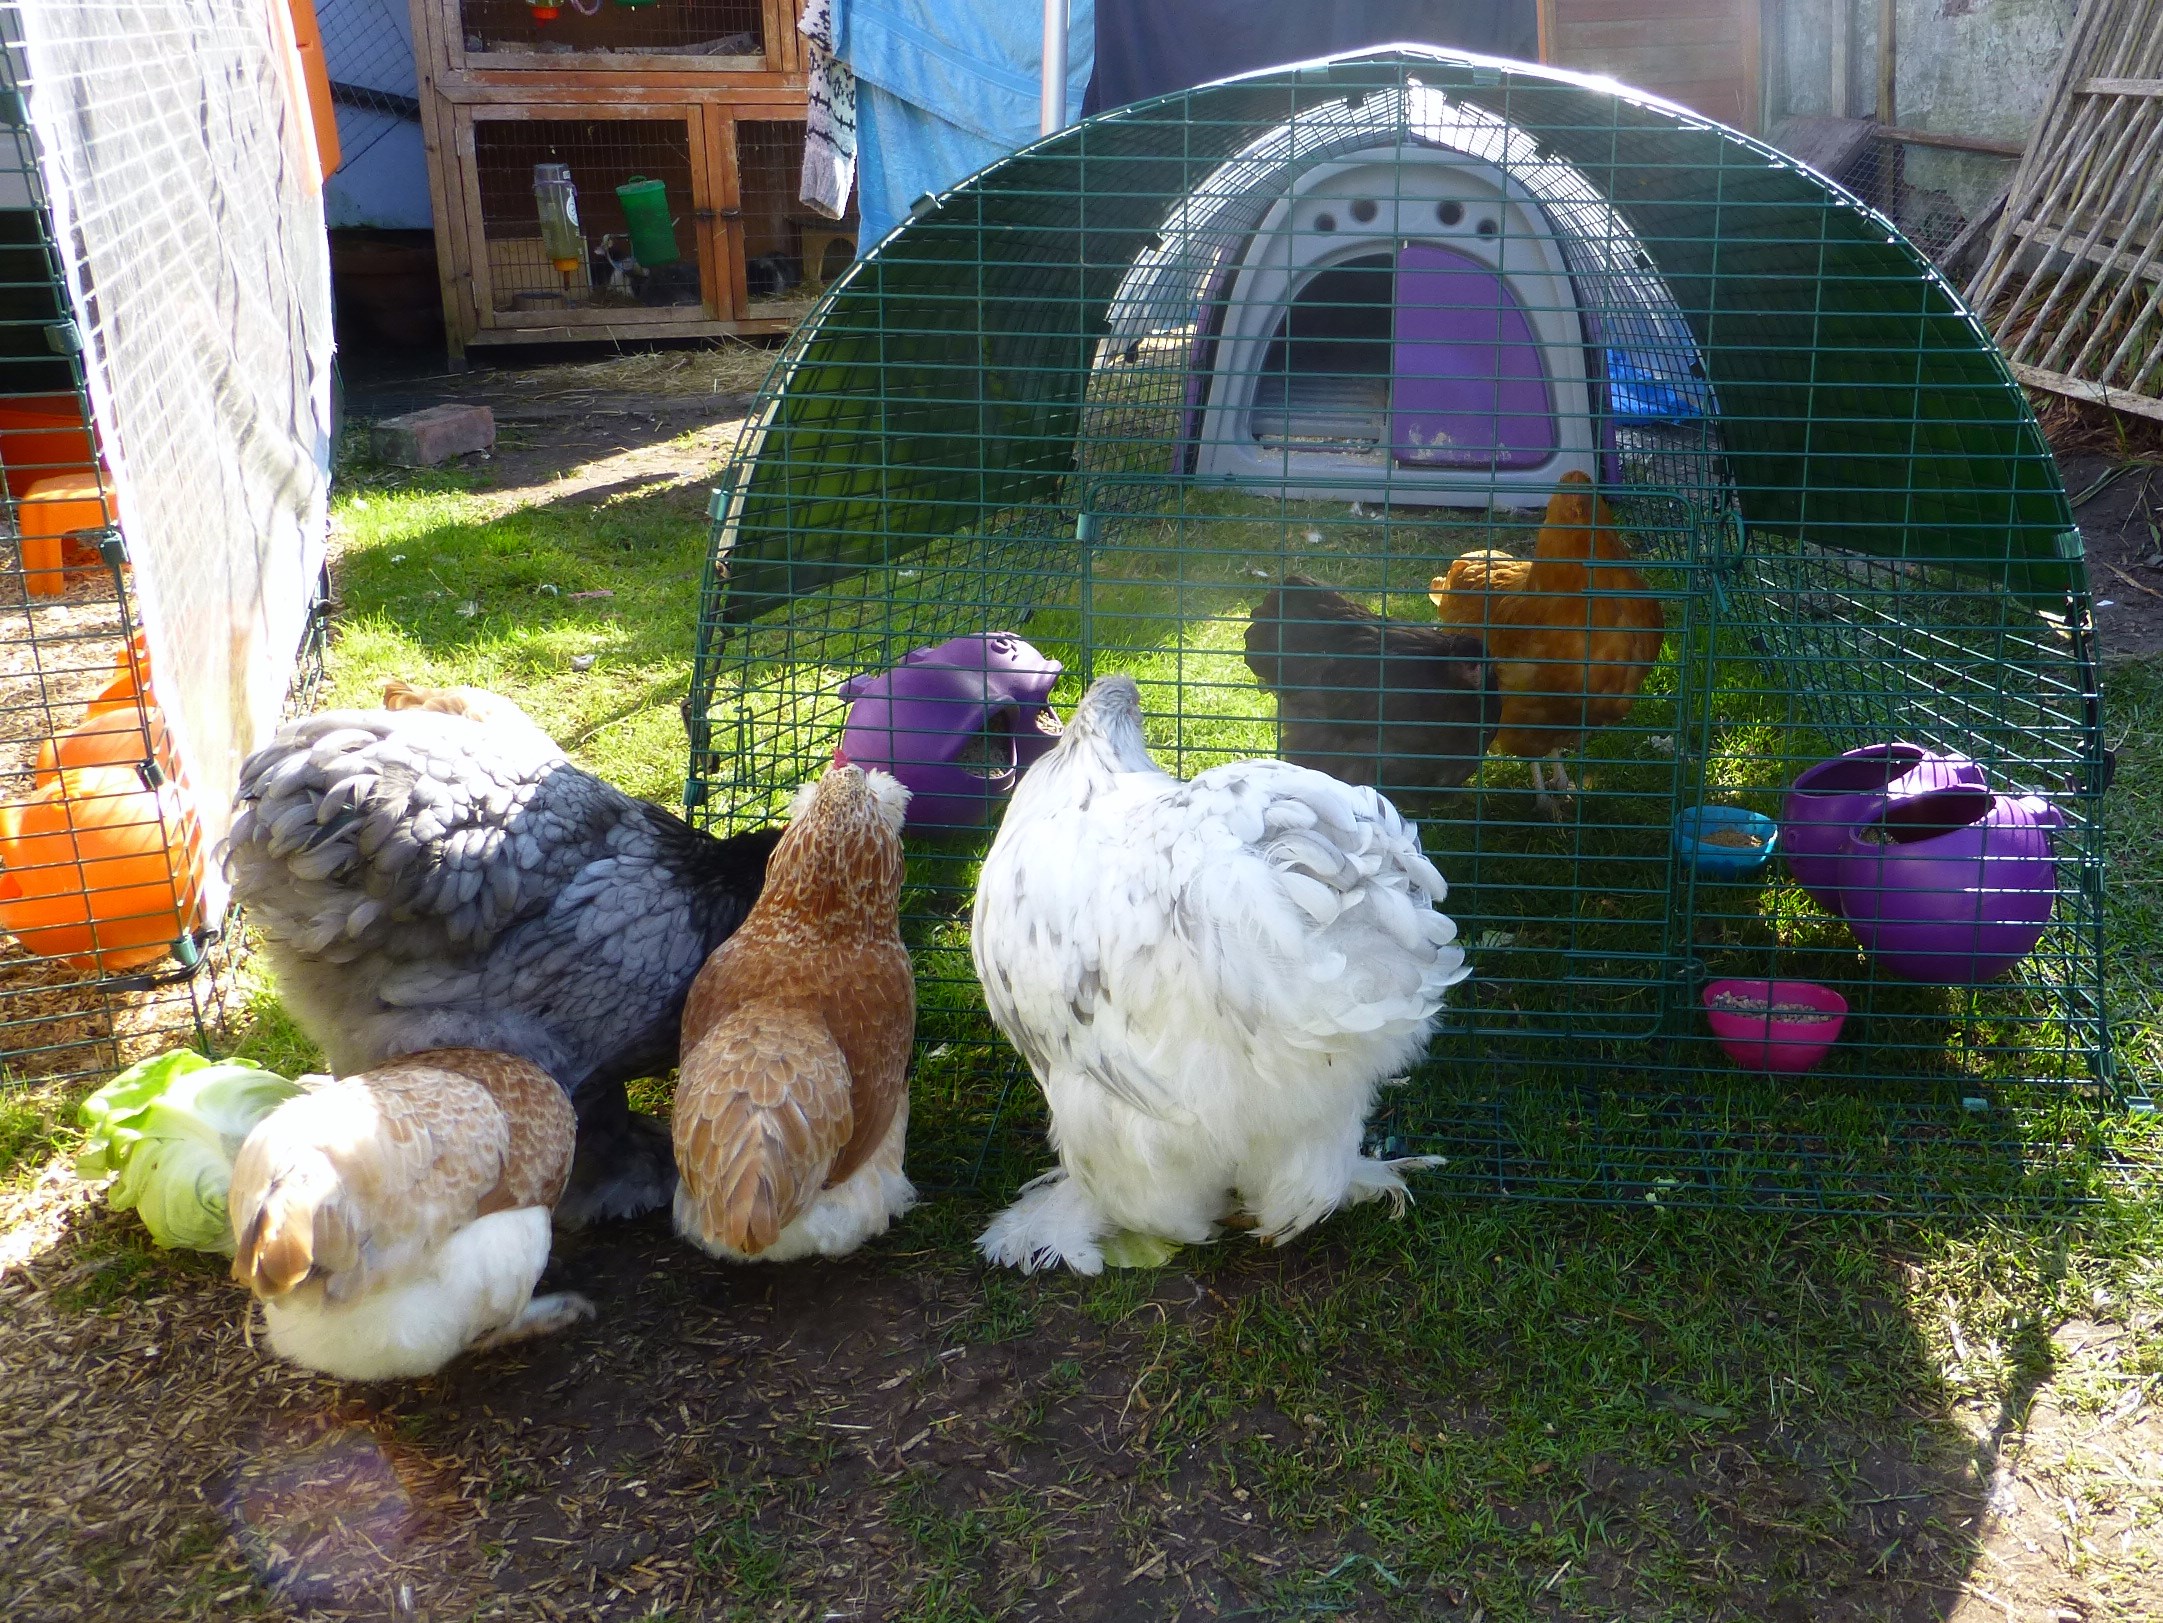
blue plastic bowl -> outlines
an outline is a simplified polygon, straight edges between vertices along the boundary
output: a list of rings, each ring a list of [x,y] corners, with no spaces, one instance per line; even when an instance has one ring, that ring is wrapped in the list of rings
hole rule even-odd
[[[1675,843],[1700,877],[1725,882],[1744,880],[1762,870],[1773,853],[1779,830],[1772,818],[1738,807],[1713,805],[1690,808],[1677,815],[1674,826]],[[1724,833],[1756,840],[1756,844],[1724,843],[1713,837]]]

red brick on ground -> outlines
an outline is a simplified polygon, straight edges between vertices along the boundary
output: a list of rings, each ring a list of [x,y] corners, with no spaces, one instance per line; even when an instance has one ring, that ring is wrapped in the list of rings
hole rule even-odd
[[[492,409],[484,405],[446,403],[381,421],[373,429],[374,449],[381,460],[408,467],[430,467],[465,453],[492,451],[496,439]]]

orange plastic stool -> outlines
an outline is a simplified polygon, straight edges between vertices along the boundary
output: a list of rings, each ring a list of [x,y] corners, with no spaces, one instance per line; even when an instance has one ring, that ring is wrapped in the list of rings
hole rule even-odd
[[[74,531],[102,529],[110,522],[99,480],[93,473],[58,474],[32,482],[19,498],[17,509],[25,593],[32,596],[59,596],[65,591],[67,559],[64,538]]]

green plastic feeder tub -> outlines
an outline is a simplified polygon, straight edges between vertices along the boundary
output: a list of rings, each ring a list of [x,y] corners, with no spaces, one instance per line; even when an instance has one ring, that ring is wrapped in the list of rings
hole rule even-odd
[[[642,266],[653,268],[677,262],[680,257],[663,181],[634,176],[616,189],[626,219],[633,257]]]

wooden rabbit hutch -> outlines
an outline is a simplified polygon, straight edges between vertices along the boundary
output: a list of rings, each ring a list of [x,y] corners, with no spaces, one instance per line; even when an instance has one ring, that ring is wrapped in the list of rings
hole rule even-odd
[[[799,0],[435,0],[412,0],[422,111],[449,348],[455,360],[471,345],[746,335],[786,331],[852,256],[855,220],[827,221],[797,200],[807,96]]]

